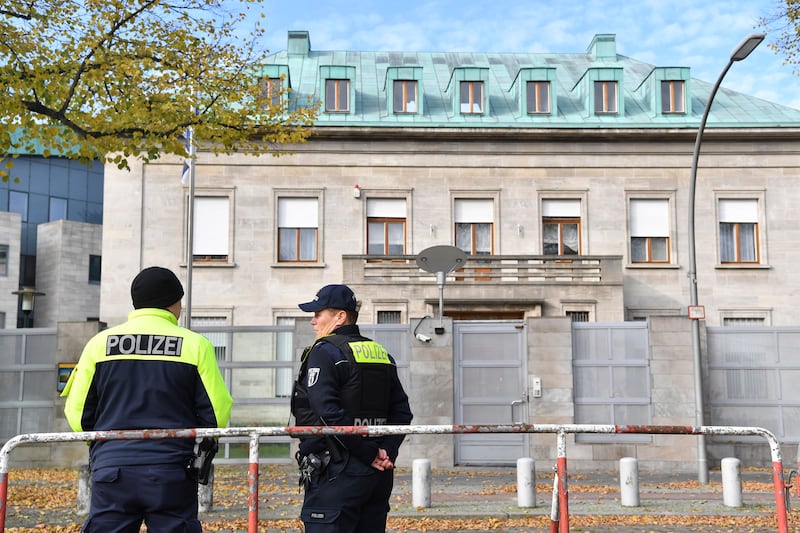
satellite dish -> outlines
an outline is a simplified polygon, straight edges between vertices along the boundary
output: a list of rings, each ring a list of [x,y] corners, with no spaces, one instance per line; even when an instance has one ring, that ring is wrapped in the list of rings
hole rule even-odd
[[[448,273],[462,265],[466,262],[467,254],[462,250],[454,246],[446,245],[437,245],[427,248],[419,253],[416,260],[417,265],[422,269],[428,272],[435,273],[441,272]]]
[[[443,291],[447,273],[465,264],[468,255],[462,250],[454,246],[446,245],[438,245],[427,248],[418,254],[416,262],[419,267],[424,270],[435,274],[439,288],[439,327],[435,327],[435,333],[440,334],[444,333],[443,320]]]

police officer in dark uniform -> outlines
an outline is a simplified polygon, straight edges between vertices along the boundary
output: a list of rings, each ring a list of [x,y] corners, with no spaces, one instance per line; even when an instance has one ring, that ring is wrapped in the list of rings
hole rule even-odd
[[[313,301],[298,305],[303,311],[315,313],[311,321],[317,340],[302,354],[300,370],[293,393],[291,409],[297,426],[333,426],[410,424],[412,416],[407,396],[398,378],[395,361],[379,343],[362,336],[356,324],[359,306],[353,291],[345,285],[328,285],[320,289]],[[372,533],[385,531],[393,480],[394,464],[404,435],[372,437],[344,435],[302,438],[297,455],[305,496],[301,514],[306,533],[333,532],[355,532]]]
[[[206,337],[178,325],[184,292],[181,283],[171,270],[154,266],[142,270],[131,283],[131,295],[134,309],[126,322],[98,333],[87,343],[62,395],[66,397],[64,413],[73,431],[90,431],[209,427],[225,427],[231,417],[232,399],[218,367],[213,346]],[[198,480],[193,469],[196,443],[194,439],[112,440],[91,442],[92,496],[89,515],[82,529],[83,533],[138,533],[143,520],[150,533],[199,533],[203,530],[198,518]]]

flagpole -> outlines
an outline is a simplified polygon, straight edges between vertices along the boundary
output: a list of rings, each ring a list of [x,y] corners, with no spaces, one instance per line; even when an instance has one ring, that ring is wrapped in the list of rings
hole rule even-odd
[[[187,214],[187,254],[186,261],[187,269],[185,295],[186,304],[183,310],[184,327],[191,329],[192,297],[193,247],[194,225],[195,183],[196,150],[194,139],[194,132],[192,126],[188,130],[188,160],[189,196]]]

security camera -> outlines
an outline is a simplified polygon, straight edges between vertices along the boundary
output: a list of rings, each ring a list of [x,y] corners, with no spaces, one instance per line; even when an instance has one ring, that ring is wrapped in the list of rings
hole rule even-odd
[[[417,333],[415,336],[417,340],[418,340],[422,342],[427,343],[431,342],[432,338],[428,336],[421,333]]]

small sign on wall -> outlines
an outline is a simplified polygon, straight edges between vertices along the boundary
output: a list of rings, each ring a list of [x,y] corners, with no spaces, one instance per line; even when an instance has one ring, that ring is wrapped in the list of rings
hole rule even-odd
[[[688,308],[688,318],[696,320],[705,320],[705,307],[701,305],[697,305],[693,306],[689,305]]]
[[[57,368],[57,391],[61,393],[64,389],[69,379],[71,373],[77,364],[74,363],[58,363]]]

